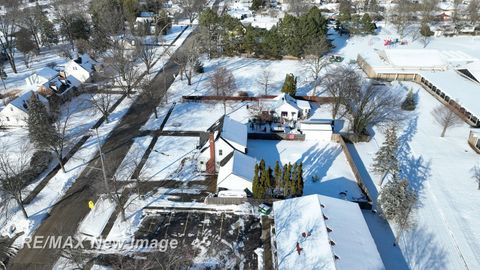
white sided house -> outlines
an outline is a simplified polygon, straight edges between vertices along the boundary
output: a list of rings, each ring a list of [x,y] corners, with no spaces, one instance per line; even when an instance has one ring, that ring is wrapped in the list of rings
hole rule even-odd
[[[24,93],[20,96],[12,101],[7,105],[5,107],[0,113],[0,122],[6,127],[27,127],[29,101],[33,94],[37,95],[40,101],[48,108],[48,103],[47,99],[40,95],[32,91],[29,91]]]
[[[245,154],[247,151],[247,127],[246,125],[234,120],[227,116],[223,116],[207,130],[210,132],[209,140],[202,149],[198,161],[197,166],[200,171],[208,171],[209,169],[207,165],[208,162],[214,162],[215,166],[210,168],[212,173],[220,168],[220,161],[221,161],[235,150]]]
[[[59,72],[55,70],[48,67],[44,67],[44,68],[38,70],[34,73],[25,79],[26,84],[29,90],[38,90],[42,85],[58,76]]]
[[[75,77],[79,82],[84,83],[90,81],[91,77],[95,71],[96,62],[92,59],[86,54],[83,54],[73,60],[70,60],[65,66],[64,70],[67,75]]]
[[[311,119],[300,122],[300,130],[305,136],[305,140],[311,140],[328,142],[332,139],[334,122],[333,120],[319,119]]]
[[[358,204],[344,200],[329,197],[321,195],[311,195],[273,202],[274,221],[275,225],[274,239],[277,252],[273,258],[274,268],[279,270],[302,269],[347,270],[381,270],[385,269],[381,258]]]
[[[273,99],[274,103],[272,109],[276,114],[282,121],[297,121],[302,118],[307,118],[310,113],[311,108],[308,101],[298,100],[285,93],[283,93]]]
[[[257,163],[256,159],[240,152],[236,150],[229,154],[226,158],[221,161],[221,165],[218,173],[217,184],[217,191],[227,190],[236,194],[241,193],[251,194],[252,188],[252,182],[254,175],[254,168]]]

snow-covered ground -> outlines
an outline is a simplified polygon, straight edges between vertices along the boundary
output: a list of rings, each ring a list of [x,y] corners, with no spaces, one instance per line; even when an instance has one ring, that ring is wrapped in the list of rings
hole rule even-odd
[[[199,137],[180,137],[160,136],[152,151],[140,174],[142,179],[145,179],[149,181],[170,180],[189,181],[198,178],[198,172],[196,172],[196,161],[195,156],[199,141]]]
[[[303,174],[305,183],[304,188],[304,195],[317,194],[325,195],[336,198],[344,198],[338,193],[346,191],[348,200],[361,197],[362,193],[358,186],[354,176],[350,168],[339,144],[331,142],[301,141],[295,141],[253,140],[248,140],[248,155],[255,157],[258,160],[264,159],[267,165],[274,167],[277,160],[279,161],[281,166],[288,163],[302,162],[303,166]],[[313,179],[318,177],[318,181]]]
[[[465,124],[448,130],[444,138],[440,137],[441,127],[437,125],[431,111],[441,103],[415,83],[403,83],[418,94],[418,103],[416,111],[410,114],[409,118],[399,132],[400,146],[400,162],[402,176],[406,177],[420,197],[420,203],[415,216],[416,226],[412,231],[405,235],[400,243],[408,264],[415,269],[421,269],[432,263],[439,266],[443,266],[447,269],[475,269],[480,267],[479,255],[480,241],[480,210],[478,206],[478,191],[475,183],[470,175],[470,169],[479,162],[479,157],[466,142],[470,128]],[[376,137],[369,143],[361,143],[354,145],[366,168],[370,167],[376,152],[383,141],[384,137],[381,130],[375,129]],[[413,249],[412,242],[418,247],[419,240],[429,247],[429,252],[420,252],[418,248]],[[374,183],[380,183],[379,176],[370,173]]]
[[[219,102],[213,103],[183,102],[185,103],[178,103],[175,107],[164,128],[164,130],[179,131],[205,131],[224,114],[224,109],[223,104]],[[227,113],[231,118],[244,123],[248,121],[249,113],[246,107],[246,103],[228,102],[227,105]]]
[[[415,216],[416,224],[413,230],[404,236],[400,242],[403,254],[410,268],[415,269],[475,269],[480,268],[479,254],[480,246],[480,210],[478,206],[478,192],[475,188],[475,182],[471,179],[470,169],[479,162],[479,156],[466,144],[470,128],[466,124],[448,130],[445,138],[440,137],[441,129],[435,122],[431,112],[440,103],[423,89],[414,83],[403,83],[417,93],[419,103],[415,112],[411,113],[405,125],[399,133],[401,146],[400,160],[402,173],[409,181],[420,197],[420,203]],[[355,37],[348,40],[341,38],[335,39],[336,51],[345,56],[347,60],[356,58],[358,52],[369,51],[376,49],[384,49],[383,39],[398,37],[392,29],[382,27],[380,32],[377,36]],[[443,37],[433,38],[426,49],[457,50],[476,58],[480,58],[480,37],[460,36],[452,38]],[[366,168],[370,167],[373,157],[384,139],[381,130],[375,128],[375,138],[369,143],[356,144],[355,147]],[[409,41],[409,45],[399,45],[398,48],[413,48],[420,49],[424,47],[419,40],[413,41],[411,36],[404,38]],[[371,174],[373,181],[378,183],[378,176]],[[373,234],[382,232],[373,230]],[[384,256],[389,254],[386,249]]]
[[[75,181],[85,168],[86,169],[89,162],[93,159],[98,148],[98,143],[102,144],[127,111],[133,101],[132,99],[125,99],[112,114],[109,123],[105,123],[98,128],[99,137],[100,143],[95,136],[90,137],[68,162],[65,165],[66,173],[60,170],[48,183],[33,200],[30,204],[26,205],[26,210],[29,215],[28,219],[24,218],[19,208],[12,214],[0,230],[0,235],[7,235],[11,236],[10,228],[12,226],[16,228],[16,232],[24,232],[26,233],[17,239],[15,243],[19,245],[24,242],[25,237],[29,237],[35,230],[46,216],[54,204],[62,197]]]

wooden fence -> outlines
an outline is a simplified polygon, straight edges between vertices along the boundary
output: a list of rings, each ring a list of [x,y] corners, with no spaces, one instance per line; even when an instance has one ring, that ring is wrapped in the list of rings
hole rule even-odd
[[[367,196],[368,201],[371,202],[372,197],[359,171],[355,162],[354,161],[345,141],[341,135],[339,134],[333,134],[332,137],[332,141],[334,141],[340,144],[348,162],[356,179],[358,184],[362,190]]]
[[[257,101],[264,100],[273,99],[277,96],[271,95],[263,95],[259,96],[252,97],[246,96],[182,96],[182,100],[185,102],[198,102],[219,101],[234,101],[238,102],[251,101]],[[320,103],[324,104],[325,103],[331,103],[336,99],[332,97],[306,96],[294,96],[295,99],[308,101]]]

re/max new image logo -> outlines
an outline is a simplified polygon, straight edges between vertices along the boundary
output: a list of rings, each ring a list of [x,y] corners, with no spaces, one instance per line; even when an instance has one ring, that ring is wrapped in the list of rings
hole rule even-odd
[[[174,239],[135,239],[134,237],[123,240],[114,241],[98,238],[89,238],[85,240],[81,240],[73,236],[35,236],[32,238],[26,238],[24,246],[25,248],[36,249],[100,249],[117,250],[121,251],[130,250],[130,251],[148,249],[163,252],[178,248],[178,240]]]

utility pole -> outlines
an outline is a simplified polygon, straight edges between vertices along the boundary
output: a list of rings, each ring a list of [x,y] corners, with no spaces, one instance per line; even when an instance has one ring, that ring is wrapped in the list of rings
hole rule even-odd
[[[105,187],[109,193],[110,190],[109,189],[107,177],[106,173],[104,160],[103,153],[101,148],[99,135],[98,130],[98,128],[95,128],[95,132],[97,140],[97,147],[99,152],[101,163],[103,178],[105,186]]]

